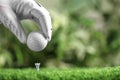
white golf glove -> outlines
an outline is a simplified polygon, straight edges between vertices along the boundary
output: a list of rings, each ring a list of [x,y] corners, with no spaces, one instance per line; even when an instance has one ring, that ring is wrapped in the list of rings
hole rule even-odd
[[[20,20],[26,19],[30,19],[36,22],[37,26],[38,25],[40,29],[40,31],[47,41],[50,41],[51,40],[52,30],[51,18],[48,11],[41,5],[37,3],[33,0],[0,0],[0,22],[4,24],[4,26],[10,30],[18,39],[20,42],[26,44],[27,38],[28,37],[24,31],[20,23]]]

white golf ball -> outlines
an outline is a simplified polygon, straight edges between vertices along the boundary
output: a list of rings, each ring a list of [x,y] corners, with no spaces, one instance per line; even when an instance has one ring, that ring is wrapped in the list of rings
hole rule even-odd
[[[46,47],[48,42],[40,32],[32,32],[28,35],[27,44],[28,48],[32,50],[33,51],[41,51]]]

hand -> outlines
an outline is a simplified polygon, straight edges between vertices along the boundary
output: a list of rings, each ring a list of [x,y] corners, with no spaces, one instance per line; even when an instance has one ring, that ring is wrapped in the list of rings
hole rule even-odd
[[[33,0],[0,0],[0,22],[4,24],[4,26],[10,30],[18,39],[20,42],[25,44],[27,40],[27,36],[20,23],[21,20],[26,19],[31,19],[36,22],[36,23],[39,27],[40,28],[40,32],[42,33],[46,40],[50,41],[51,40],[52,30],[51,17],[49,16],[49,12],[41,5],[37,3]]]

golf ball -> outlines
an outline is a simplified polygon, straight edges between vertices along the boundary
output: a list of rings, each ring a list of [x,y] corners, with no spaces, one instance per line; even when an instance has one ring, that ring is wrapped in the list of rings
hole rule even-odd
[[[28,35],[27,44],[28,48],[32,50],[33,51],[41,51],[46,47],[48,42],[43,35],[39,32],[32,32]]]

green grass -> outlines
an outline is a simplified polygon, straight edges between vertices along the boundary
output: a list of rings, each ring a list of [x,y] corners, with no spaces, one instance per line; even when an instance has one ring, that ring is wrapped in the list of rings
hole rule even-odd
[[[93,69],[89,68],[91,69],[85,68],[87,69],[82,68],[68,69],[42,69],[38,72],[34,69],[0,69],[0,80],[120,80],[120,67],[113,67],[109,68],[91,68]]]

